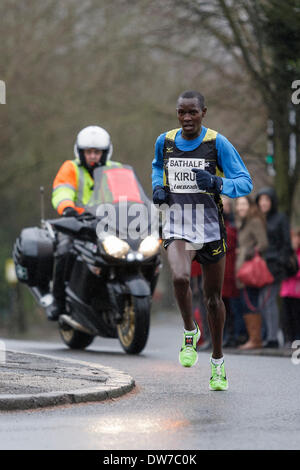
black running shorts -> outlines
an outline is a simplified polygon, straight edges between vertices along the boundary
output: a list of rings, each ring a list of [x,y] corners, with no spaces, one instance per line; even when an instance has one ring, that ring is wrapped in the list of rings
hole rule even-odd
[[[226,254],[227,248],[226,239],[221,237],[221,240],[212,241],[212,242],[205,243],[201,249],[196,250],[196,254],[194,259],[199,263],[204,265],[218,262]],[[166,250],[170,244],[176,239],[171,238],[163,241],[163,245]],[[185,240],[187,243],[189,242]]]

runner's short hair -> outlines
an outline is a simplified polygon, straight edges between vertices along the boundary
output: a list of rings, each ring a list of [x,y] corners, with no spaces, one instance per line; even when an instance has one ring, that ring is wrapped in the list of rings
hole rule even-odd
[[[204,96],[200,93],[196,91],[183,91],[185,92],[181,93],[179,97],[178,96],[177,104],[180,98],[184,99],[187,98],[187,99],[196,98],[198,101],[200,107],[202,110],[205,106],[205,103]]]

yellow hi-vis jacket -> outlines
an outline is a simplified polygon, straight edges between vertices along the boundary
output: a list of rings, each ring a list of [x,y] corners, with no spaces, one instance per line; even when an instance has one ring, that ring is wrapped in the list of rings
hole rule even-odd
[[[52,203],[53,206],[61,216],[66,207],[72,207],[80,214],[84,212],[84,208],[89,202],[93,193],[94,181],[87,169],[81,165],[80,161],[77,159],[75,160],[69,160],[65,161],[59,170],[53,182]],[[116,162],[108,161],[105,167],[118,166],[123,166]]]

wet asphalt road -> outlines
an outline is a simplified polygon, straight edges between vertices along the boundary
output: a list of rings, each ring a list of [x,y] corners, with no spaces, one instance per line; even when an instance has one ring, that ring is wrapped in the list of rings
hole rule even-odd
[[[96,404],[67,406],[49,409],[0,413],[0,449],[100,449],[104,450],[125,449],[163,449],[167,450],[202,449],[300,449],[300,365],[294,365],[289,358],[230,355],[225,355],[229,387],[228,392],[209,392],[208,385],[210,372],[209,353],[200,353],[197,365],[190,369],[183,369],[178,362],[178,351],[181,344],[181,324],[178,316],[169,317],[165,316],[153,322],[147,347],[140,356],[127,356],[116,341],[99,338],[85,351],[70,351],[60,341],[51,343],[7,340],[7,348],[59,356],[65,358],[69,357],[110,366],[128,373],[134,377],[137,385],[136,390],[119,399]]]

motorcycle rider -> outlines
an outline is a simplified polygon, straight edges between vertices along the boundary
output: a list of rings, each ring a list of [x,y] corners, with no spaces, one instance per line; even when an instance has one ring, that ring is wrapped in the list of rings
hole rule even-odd
[[[100,166],[106,165],[110,160],[113,150],[110,136],[106,130],[98,126],[88,126],[80,131],[77,137],[74,147],[75,160],[69,160],[65,161],[59,170],[54,180],[53,186],[52,201],[53,206],[61,216],[76,216],[84,211],[84,207],[90,200],[93,190],[94,183],[93,176],[94,169]]]
[[[113,149],[109,133],[101,127],[97,126],[89,126],[84,128],[78,133],[74,147],[75,160],[66,160],[59,170],[53,182],[52,205],[57,210],[58,214],[67,217],[75,217],[83,213],[93,193],[94,186],[93,171],[100,166],[106,165],[110,166],[117,163],[110,161]],[[60,315],[64,313],[65,297],[65,287],[64,285],[67,260],[71,242],[68,236],[60,234],[55,254],[54,267],[53,286],[52,293],[54,298],[52,304],[47,310],[48,320],[57,320]]]

